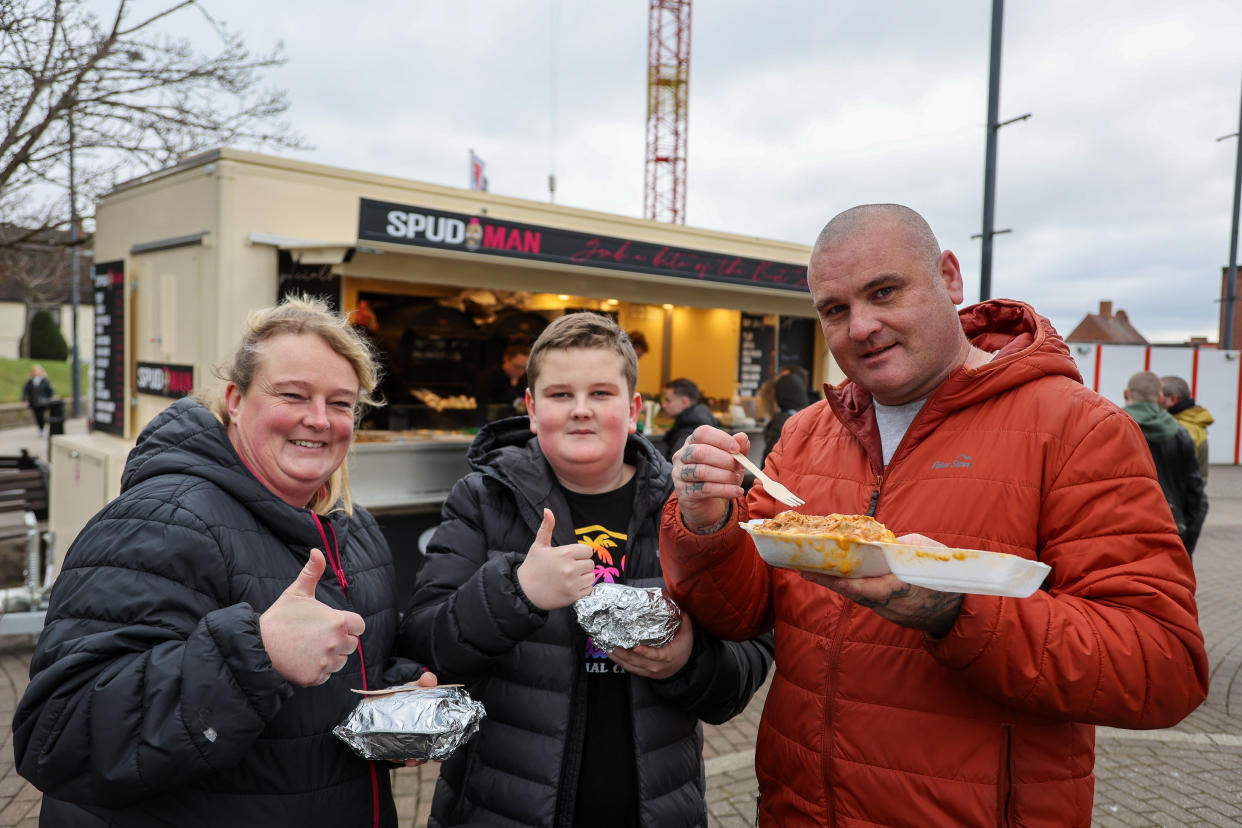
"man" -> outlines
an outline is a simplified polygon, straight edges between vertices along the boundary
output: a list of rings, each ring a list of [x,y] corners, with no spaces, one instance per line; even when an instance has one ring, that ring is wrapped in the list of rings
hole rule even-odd
[[[1193,442],[1202,477],[1205,485],[1208,478],[1209,462],[1207,427],[1216,422],[1208,409],[1196,404],[1186,380],[1178,376],[1171,375],[1161,378],[1161,389],[1164,398],[1161,404],[1188,432]]]
[[[762,826],[1088,826],[1092,818],[1094,724],[1131,728],[1165,728],[1184,718],[1207,694],[1207,663],[1194,600],[1194,578],[1138,430],[1124,412],[1084,386],[1065,345],[1046,320],[1020,301],[994,300],[956,312],[965,292],[957,258],[940,248],[922,216],[899,205],[866,205],[839,214],[822,231],[812,252],[807,280],[826,342],[849,380],[789,420],[765,470],[806,500],[805,514],[868,513],[906,540],[990,550],[1043,561],[1052,568],[1043,588],[1027,599],[946,593],[902,583],[894,575],[841,579],[769,567],[737,523],[782,510],[760,484],[743,498],[740,471],[727,452],[750,448],[746,436],[700,427],[674,460],[675,495],[665,506],[660,545],[666,583],[680,605],[721,638],[745,638],[775,627],[777,665],[760,726],[756,757]]]
[[[526,390],[526,370],[530,352],[529,346],[522,344],[510,344],[503,354],[501,364],[490,369],[481,376],[476,387],[476,403],[485,421],[499,419],[521,413],[523,406],[521,402]]]
[[[661,403],[664,411],[675,418],[673,424],[665,435],[664,455],[671,460],[675,452],[695,430],[700,425],[718,426],[719,424],[707,405],[701,402],[701,396],[697,384],[688,378],[678,378],[664,385]]]
[[[55,396],[55,391],[42,366],[38,364],[33,364],[30,369],[30,376],[23,386],[22,393],[22,399],[28,404],[36,423],[38,433],[42,436],[45,426],[45,418],[51,402]]]
[[[1188,432],[1165,409],[1160,377],[1149,371],[1142,371],[1131,376],[1124,391],[1125,409],[1138,423],[1152,455],[1158,479],[1187,552],[1192,555],[1207,512],[1207,502],[1192,439]]]

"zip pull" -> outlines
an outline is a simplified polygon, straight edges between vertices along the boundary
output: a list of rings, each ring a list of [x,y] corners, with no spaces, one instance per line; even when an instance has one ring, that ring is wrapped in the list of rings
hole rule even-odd
[[[344,594],[348,594],[348,586],[340,556],[339,545],[334,528],[329,522],[328,529],[332,534],[332,543],[329,542],[322,523],[318,515],[312,511],[311,515],[323,542],[323,549],[328,561],[331,565],[335,576]]]
[[[347,593],[349,585],[344,571],[339,542],[332,524],[328,523],[327,527],[331,535],[336,558],[337,572],[338,579],[342,587],[343,592]]]
[[[876,486],[873,492],[872,492],[870,504],[866,516],[874,518],[878,504],[878,499],[883,480],[883,474],[877,476]]]

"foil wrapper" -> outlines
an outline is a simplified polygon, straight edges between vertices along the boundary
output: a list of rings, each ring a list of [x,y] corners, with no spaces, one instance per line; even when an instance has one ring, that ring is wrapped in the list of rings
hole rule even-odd
[[[608,653],[617,647],[631,648],[640,644],[659,648],[671,641],[680,626],[681,610],[661,588],[644,588],[601,582],[593,587],[591,593],[574,603],[579,625],[591,636],[596,646]]]
[[[420,687],[391,693],[364,697],[342,723],[333,729],[333,733],[364,759],[399,763],[408,760],[442,760],[447,758],[476,732],[485,713],[483,705],[475,700],[461,687]]]

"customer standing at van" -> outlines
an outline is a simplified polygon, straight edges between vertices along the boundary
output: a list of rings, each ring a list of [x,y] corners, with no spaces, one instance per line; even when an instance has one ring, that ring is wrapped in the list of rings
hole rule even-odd
[[[775,409],[764,428],[763,434],[765,442],[761,467],[779,439],[785,424],[792,416],[809,404],[807,392],[806,371],[799,366],[787,366],[777,375],[772,384],[773,402]]]
[[[674,422],[664,436],[664,456],[671,461],[676,450],[680,447],[699,425],[708,425],[718,427],[719,423],[707,405],[702,402],[699,387],[694,381],[687,378],[679,378],[671,381],[665,385],[661,402],[664,411],[674,417]]]

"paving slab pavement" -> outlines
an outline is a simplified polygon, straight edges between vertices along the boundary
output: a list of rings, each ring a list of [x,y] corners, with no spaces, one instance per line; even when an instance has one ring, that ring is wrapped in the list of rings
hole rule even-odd
[[[1237,587],[1242,575],[1242,466],[1213,466],[1208,487],[1212,505],[1195,558],[1200,619],[1211,664],[1211,688],[1206,702],[1176,727],[1152,732],[1099,728],[1097,734],[1096,792],[1092,828],[1159,828],[1242,825],[1242,604]],[[766,691],[766,685],[741,715],[721,726],[705,726],[705,754],[708,777],[709,827],[736,828],[755,825],[754,741]],[[0,827],[36,828],[41,795],[13,769],[11,717],[26,683],[33,640],[31,636],[0,636],[0,811]],[[438,765],[394,771],[394,791],[403,828],[425,827]],[[21,445],[46,458],[46,437],[39,439],[32,425],[0,430],[0,454],[15,454]],[[71,434],[86,430],[84,420],[69,420],[65,426]]]

